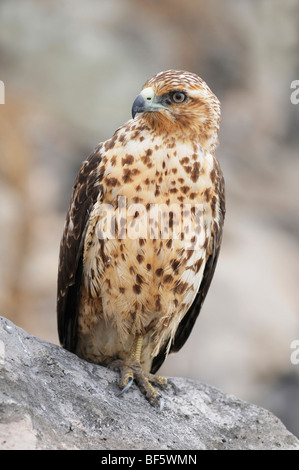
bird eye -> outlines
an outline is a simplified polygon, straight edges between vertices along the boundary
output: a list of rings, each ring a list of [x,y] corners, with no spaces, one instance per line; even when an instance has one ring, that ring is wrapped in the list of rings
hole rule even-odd
[[[172,101],[175,103],[183,103],[186,99],[187,97],[185,93],[181,92],[174,92],[172,95]]]

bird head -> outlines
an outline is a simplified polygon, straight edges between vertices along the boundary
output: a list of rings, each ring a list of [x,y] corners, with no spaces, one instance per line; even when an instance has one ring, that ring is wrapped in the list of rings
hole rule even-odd
[[[194,139],[199,140],[200,144],[208,151],[213,151],[218,143],[218,133],[221,115],[220,110],[220,102],[207,85],[198,75],[189,72],[183,71],[168,70],[168,71],[161,72],[146,82],[141,92],[134,101],[132,108],[132,115],[134,119],[137,114],[142,113],[137,118],[141,119],[157,131],[161,133],[175,133],[176,139]]]

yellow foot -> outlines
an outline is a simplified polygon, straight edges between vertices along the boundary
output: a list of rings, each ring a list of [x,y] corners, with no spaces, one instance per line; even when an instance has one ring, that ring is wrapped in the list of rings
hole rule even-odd
[[[143,339],[142,336],[136,336],[133,343],[129,357],[123,360],[117,360],[112,363],[110,367],[119,369],[120,373],[120,383],[121,391],[118,395],[123,395],[130,387],[135,379],[135,381],[152,406],[158,406],[161,411],[164,405],[163,399],[160,393],[156,391],[152,384],[156,385],[163,389],[167,387],[168,383],[166,378],[149,373],[143,371],[140,363],[142,346]]]
[[[152,385],[153,384],[158,386],[163,389],[167,388],[168,383],[166,378],[149,373],[144,372],[141,367],[140,363],[136,362],[124,361],[116,361],[112,366],[120,370],[120,384],[121,390],[119,396],[123,395],[130,387],[134,381],[134,379],[142,393],[146,396],[151,405],[156,406],[162,411],[164,404],[163,399],[161,395]]]

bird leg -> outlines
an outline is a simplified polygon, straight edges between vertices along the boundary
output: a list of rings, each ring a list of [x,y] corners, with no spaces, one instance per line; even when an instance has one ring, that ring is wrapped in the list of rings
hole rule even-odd
[[[139,335],[134,340],[128,359],[117,361],[112,365],[120,370],[120,383],[121,391],[118,395],[122,395],[130,388],[134,379],[141,391],[153,406],[159,406],[160,410],[163,408],[163,400],[161,394],[155,390],[152,384],[156,385],[163,389],[167,388],[167,380],[166,378],[149,373],[144,372],[140,363],[143,337]]]

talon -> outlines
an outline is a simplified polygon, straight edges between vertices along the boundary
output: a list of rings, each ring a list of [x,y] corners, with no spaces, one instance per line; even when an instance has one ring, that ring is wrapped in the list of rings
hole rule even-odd
[[[163,389],[167,387],[168,383],[167,379],[161,376],[157,376],[151,373],[143,371],[140,361],[141,354],[142,340],[142,336],[137,336],[133,343],[129,357],[124,360],[117,360],[113,362],[113,366],[119,369],[120,373],[120,386],[121,390],[117,395],[118,397],[123,395],[131,386],[134,380],[142,393],[144,394],[152,406],[157,407],[161,411],[164,409],[164,399],[156,389],[151,385],[153,384]]]
[[[179,389],[175,383],[170,379],[167,380],[167,381],[170,386],[171,384],[171,386],[173,390],[175,395],[177,395],[179,391]]]
[[[159,411],[161,412],[163,410],[165,402],[164,398],[160,395],[159,398]]]
[[[163,410],[165,402],[163,396],[158,393],[156,391],[156,393],[146,397],[148,398],[148,399],[151,405],[156,408],[161,412]]]
[[[131,377],[130,376],[127,383],[117,395],[117,397],[121,396],[130,388],[133,383],[133,378]]]

